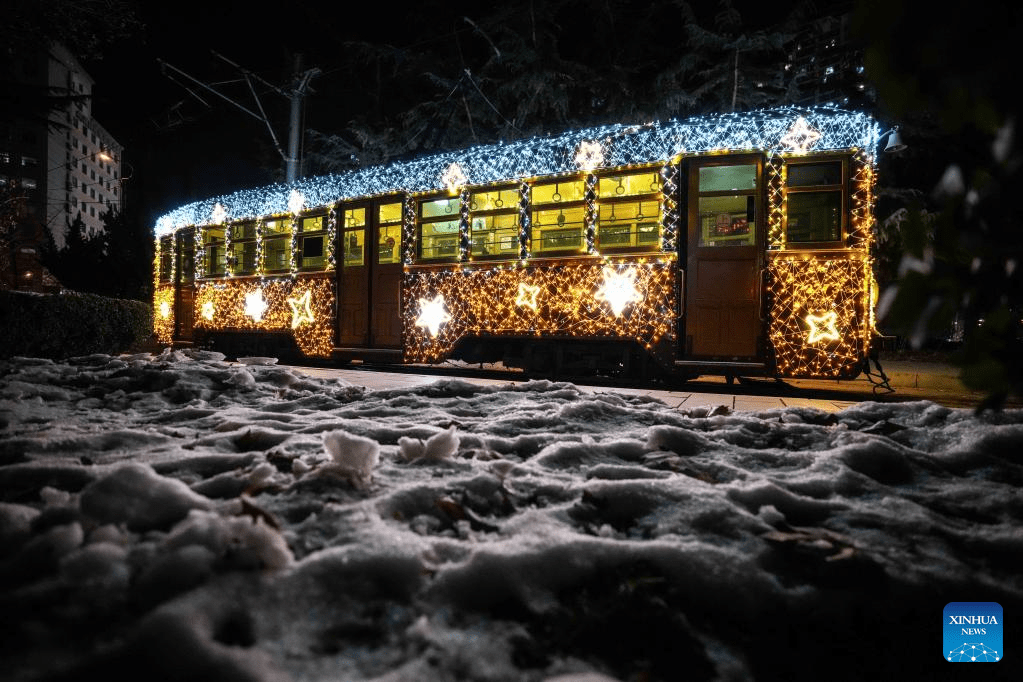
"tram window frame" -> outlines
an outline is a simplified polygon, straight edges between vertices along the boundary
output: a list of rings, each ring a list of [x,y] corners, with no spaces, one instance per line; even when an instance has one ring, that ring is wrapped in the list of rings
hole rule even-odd
[[[328,219],[325,212],[300,216],[295,222],[297,252],[295,256],[298,269],[307,272],[325,270],[328,264],[327,259],[327,223]],[[315,253],[316,249],[309,247],[318,242],[319,244],[319,255]],[[308,229],[317,224],[312,221],[318,221],[318,226],[314,229]]]
[[[159,282],[162,284],[171,283],[171,274],[173,263],[174,253],[173,251],[175,239],[173,235],[165,235],[160,238]]]
[[[263,256],[263,273],[282,273],[290,270],[292,220],[291,216],[280,216],[261,222],[259,227],[262,232]],[[276,255],[282,256],[279,263],[273,263],[272,259]]]
[[[440,263],[458,262],[460,255],[461,196],[444,193],[420,198],[416,200],[416,260],[421,262]],[[457,209],[437,215],[425,215],[424,208],[429,205],[438,204],[443,201]],[[443,232],[437,232],[437,226],[443,223],[449,225]],[[426,233],[427,228],[434,230],[430,235]]]
[[[586,253],[588,227],[586,217],[586,204],[585,200],[586,176],[569,176],[557,179],[547,179],[532,182],[530,190],[530,253],[532,257],[551,257],[580,255]],[[564,221],[549,223],[539,221],[541,214],[558,212],[559,216],[565,216],[566,209],[574,215],[578,213],[579,219],[569,221],[567,215]],[[554,187],[551,200],[537,202],[537,195],[548,187]],[[565,199],[561,189],[564,185],[574,187],[573,198]],[[561,242],[567,243],[578,240],[578,245],[560,246]],[[556,195],[563,198],[553,199]]]
[[[377,264],[382,265],[400,264],[402,260],[402,239],[404,224],[404,201],[396,198],[392,201],[384,201],[374,205],[377,243]],[[385,217],[385,210],[397,205],[397,215],[393,217]]]
[[[786,162],[786,198],[783,228],[786,248],[797,249],[820,249],[841,248],[845,246],[848,231],[849,171],[847,158],[824,157],[820,158],[795,160]],[[812,212],[816,207],[804,200],[804,205],[793,210],[793,204],[804,198],[809,200],[829,198],[833,200],[823,207],[838,211],[837,234],[833,231],[828,234],[814,233],[814,225],[812,221],[806,232],[808,238],[792,239],[792,220],[794,216],[801,221],[804,217],[809,221],[813,220]],[[838,182],[833,182],[834,176],[826,179],[830,182],[812,182],[813,178],[809,177],[799,180],[793,185],[792,176],[793,169],[810,169],[815,166],[822,168],[831,168],[833,173],[837,169]],[[833,201],[837,197],[837,204]]]
[[[175,235],[177,265],[176,274],[178,284],[191,285],[195,279],[195,249],[194,232],[190,229],[185,232],[180,232]]]
[[[209,226],[203,230],[203,243],[202,247],[203,271],[205,278],[221,278],[226,276],[226,262],[227,254],[225,246],[226,242],[225,238],[227,233],[224,225]]]
[[[595,216],[594,232],[598,249],[602,252],[643,252],[660,250],[663,209],[663,179],[660,173],[660,167],[651,166],[646,168],[619,169],[599,174],[597,181],[597,210]],[[632,191],[625,187],[625,178],[654,178],[640,191]],[[638,213],[620,219],[615,211],[621,211],[629,206],[638,204]],[[656,204],[655,214],[651,217],[644,213],[648,204]],[[612,219],[601,218],[608,211]],[[629,228],[622,230],[623,225]]]
[[[469,192],[469,225],[470,257],[474,259],[489,260],[509,260],[518,259],[520,255],[520,235],[519,188],[515,185],[473,188]],[[482,208],[479,203],[482,198],[497,194],[497,200],[490,200]],[[511,217],[511,225],[498,225],[498,220]]]
[[[365,267],[367,263],[367,232],[370,227],[370,208],[368,204],[344,205],[340,212],[339,247],[341,266],[342,270],[358,267]],[[357,212],[362,219],[356,219]]]
[[[227,257],[231,260],[233,275],[240,276],[253,275],[257,273],[259,263],[256,262],[257,226],[254,221],[245,221],[227,225],[231,235],[229,252]]]
[[[740,156],[729,156],[695,164],[692,169],[691,187],[693,206],[693,216],[699,226],[695,246],[699,248],[762,247],[758,224],[760,219],[763,186],[762,163],[760,157]],[[726,168],[752,168],[753,187],[704,187],[704,171],[720,170]],[[744,199],[744,202],[737,202],[735,206],[729,206],[728,199]],[[716,203],[721,205],[718,209],[705,210],[705,207],[711,207]],[[711,234],[711,229],[715,232],[736,232],[737,234]],[[713,218],[715,222],[707,222],[706,218]]]

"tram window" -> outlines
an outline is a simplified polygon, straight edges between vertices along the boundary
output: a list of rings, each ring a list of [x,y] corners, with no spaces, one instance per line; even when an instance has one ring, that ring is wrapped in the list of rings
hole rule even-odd
[[[226,254],[224,248],[225,229],[221,227],[216,228],[208,228],[204,230],[203,245],[203,266],[204,271],[207,276],[220,276],[224,275],[225,260]]]
[[[461,201],[459,197],[423,200],[419,205],[419,225],[417,239],[417,257],[423,260],[456,260],[459,254],[459,229],[461,218]]]
[[[597,221],[597,236],[599,247],[604,248],[649,247],[656,246],[659,241],[659,229],[661,210],[661,202],[657,199],[633,201],[610,201],[598,204]]]
[[[320,215],[303,217],[298,222],[299,237],[298,237],[296,257],[298,261],[298,267],[303,270],[315,270],[322,269],[325,265],[326,223],[327,219],[326,215]],[[290,244],[287,255],[290,256]]]
[[[239,275],[252,274],[256,272],[256,227],[254,223],[241,223],[230,226],[231,241],[228,256],[231,260],[233,274]]]
[[[365,229],[354,229],[352,230],[346,230],[343,234],[343,259],[342,264],[344,268],[363,266],[365,263],[364,257]]]
[[[401,202],[378,205],[378,250],[377,255],[378,263],[383,264],[399,263],[401,259],[402,211],[403,206]]]
[[[194,281],[195,245],[193,232],[185,232],[177,234],[177,242],[178,264],[177,272],[179,281],[182,283],[188,284]]]
[[[585,188],[583,180],[542,184],[534,186],[530,192],[533,206],[531,226],[531,251],[537,255],[547,252],[584,251],[586,247],[585,207],[583,203]]]
[[[288,270],[290,267],[290,238],[283,236],[268,236],[264,237],[263,245],[264,253],[264,270],[268,272],[279,272]]]
[[[699,237],[699,246],[709,247],[732,246],[752,246],[755,242],[757,171],[757,164],[705,166],[698,168],[699,197],[696,203],[700,230]]]
[[[514,188],[504,188],[487,191],[475,192],[470,195],[470,241],[473,256],[517,258],[519,253],[518,189]]]
[[[839,161],[789,164],[787,169],[786,228],[786,240],[787,244],[818,246],[822,243],[838,242],[842,239],[843,219],[843,163]]]

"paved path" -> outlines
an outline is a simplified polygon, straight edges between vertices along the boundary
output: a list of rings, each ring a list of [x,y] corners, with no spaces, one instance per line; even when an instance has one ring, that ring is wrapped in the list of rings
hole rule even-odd
[[[964,389],[959,381],[957,368],[936,363],[886,362],[883,367],[895,392],[875,394],[866,376],[850,381],[818,380],[753,380],[731,386],[720,377],[705,377],[671,390],[644,388],[577,385],[586,392],[612,392],[644,395],[654,397],[677,409],[724,406],[730,409],[749,411],[798,406],[812,407],[829,412],[835,412],[865,400],[893,401],[928,400],[953,407],[975,407],[984,396]],[[308,375],[323,378],[340,378],[372,390],[410,388],[434,382],[446,377],[407,370],[396,372],[346,368],[295,367]],[[499,385],[507,383],[512,379],[498,378],[460,377],[464,380],[483,385]]]

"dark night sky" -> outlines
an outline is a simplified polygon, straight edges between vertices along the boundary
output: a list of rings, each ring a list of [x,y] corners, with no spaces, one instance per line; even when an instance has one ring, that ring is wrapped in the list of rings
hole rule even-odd
[[[416,2],[359,3],[357,18],[350,4],[342,3],[326,8],[300,3],[255,10],[250,3],[181,0],[173,3],[140,3],[139,15],[146,28],[137,35],[109,46],[103,60],[85,65],[95,80],[94,115],[125,147],[125,158],[135,172],[126,196],[146,222],[178,205],[223,192],[273,181],[266,168],[282,165],[263,124],[212,95],[204,96],[212,106],[206,109],[180,86],[160,73],[159,58],[206,82],[237,79],[237,72],[211,54],[212,49],[275,84],[286,85],[294,52],[304,53],[306,68],[316,66],[324,72],[312,82],[316,93],[307,102],[306,125],[325,132],[338,129],[359,112],[358,94],[349,87],[344,41],[362,40],[409,47],[425,41],[450,41],[455,30],[469,42],[472,30],[462,17],[479,18],[480,3],[432,0]],[[263,99],[283,148],[287,145],[287,101],[279,95],[267,92]],[[735,2],[748,22],[767,22],[778,13],[766,14],[763,3],[745,3]],[[221,87],[246,107],[254,108],[254,101],[242,82]],[[177,102],[186,119],[168,128],[168,116]],[[713,12],[717,3],[691,3],[701,11]],[[580,1],[580,11],[593,11],[591,4]]]

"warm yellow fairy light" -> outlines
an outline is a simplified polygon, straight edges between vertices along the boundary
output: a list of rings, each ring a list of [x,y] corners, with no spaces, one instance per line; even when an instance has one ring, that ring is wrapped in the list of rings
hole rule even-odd
[[[780,143],[786,148],[801,153],[807,153],[821,137],[821,133],[811,127],[803,116],[799,116],[792,125],[786,134],[782,137]]]
[[[441,177],[442,184],[452,193],[456,192],[468,182],[468,179],[461,167],[457,162],[453,162],[446,167]]]
[[[311,307],[311,290],[306,289],[301,296],[288,298],[287,301],[292,311],[292,329],[297,329],[302,323],[313,323],[315,320]]]
[[[603,282],[595,295],[595,300],[602,300],[608,303],[616,317],[620,317],[624,310],[630,303],[642,301],[642,297],[636,289],[636,272],[634,268],[629,268],[623,272],[619,272],[609,267],[603,270]]]
[[[809,328],[807,342],[811,344],[823,341],[838,341],[840,338],[837,326],[837,313],[832,310],[819,315],[809,314],[804,318]]]
[[[174,335],[174,309],[173,305],[175,293],[175,285],[158,285],[154,291],[154,331],[161,344],[172,344]],[[168,315],[162,314],[166,308]]]
[[[262,320],[267,307],[267,303],[264,299],[263,294],[261,289],[257,289],[246,294],[244,306],[245,314],[249,316],[253,321],[258,322]]]
[[[527,307],[535,311],[537,310],[537,299],[541,287],[528,284],[524,282],[520,282],[518,286],[518,293],[515,301],[515,305]]]
[[[406,321],[405,359],[412,362],[433,362],[446,358],[460,338],[471,336],[549,336],[584,338],[602,337],[632,340],[646,348],[653,348],[663,339],[672,338],[675,327],[675,261],[669,253],[643,260],[627,257],[611,258],[612,263],[596,257],[577,260],[570,268],[558,263],[531,263],[524,267],[513,265],[412,271],[406,277],[404,317]],[[604,285],[604,271],[607,267],[635,271],[634,287],[639,295],[630,314],[617,316],[609,310],[609,305],[595,300],[595,292]],[[434,336],[415,322],[421,316],[420,301],[434,298],[441,295],[452,315],[440,335]],[[540,291],[536,309],[521,304],[518,292],[526,287]]]
[[[431,337],[436,338],[439,333],[440,326],[452,319],[445,307],[445,302],[443,294],[438,294],[431,299],[421,298],[418,299],[420,309],[420,313],[415,322],[416,326],[426,328],[429,332]]]
[[[587,141],[583,140],[578,147],[574,159],[576,166],[581,170],[591,171],[604,163],[604,153],[602,145],[596,141]]]
[[[204,301],[201,306],[201,317],[208,321],[213,321],[215,312],[215,306],[213,301]]]
[[[170,318],[171,310],[171,306],[169,302],[163,300],[159,306],[160,315],[162,319],[166,320]]]

